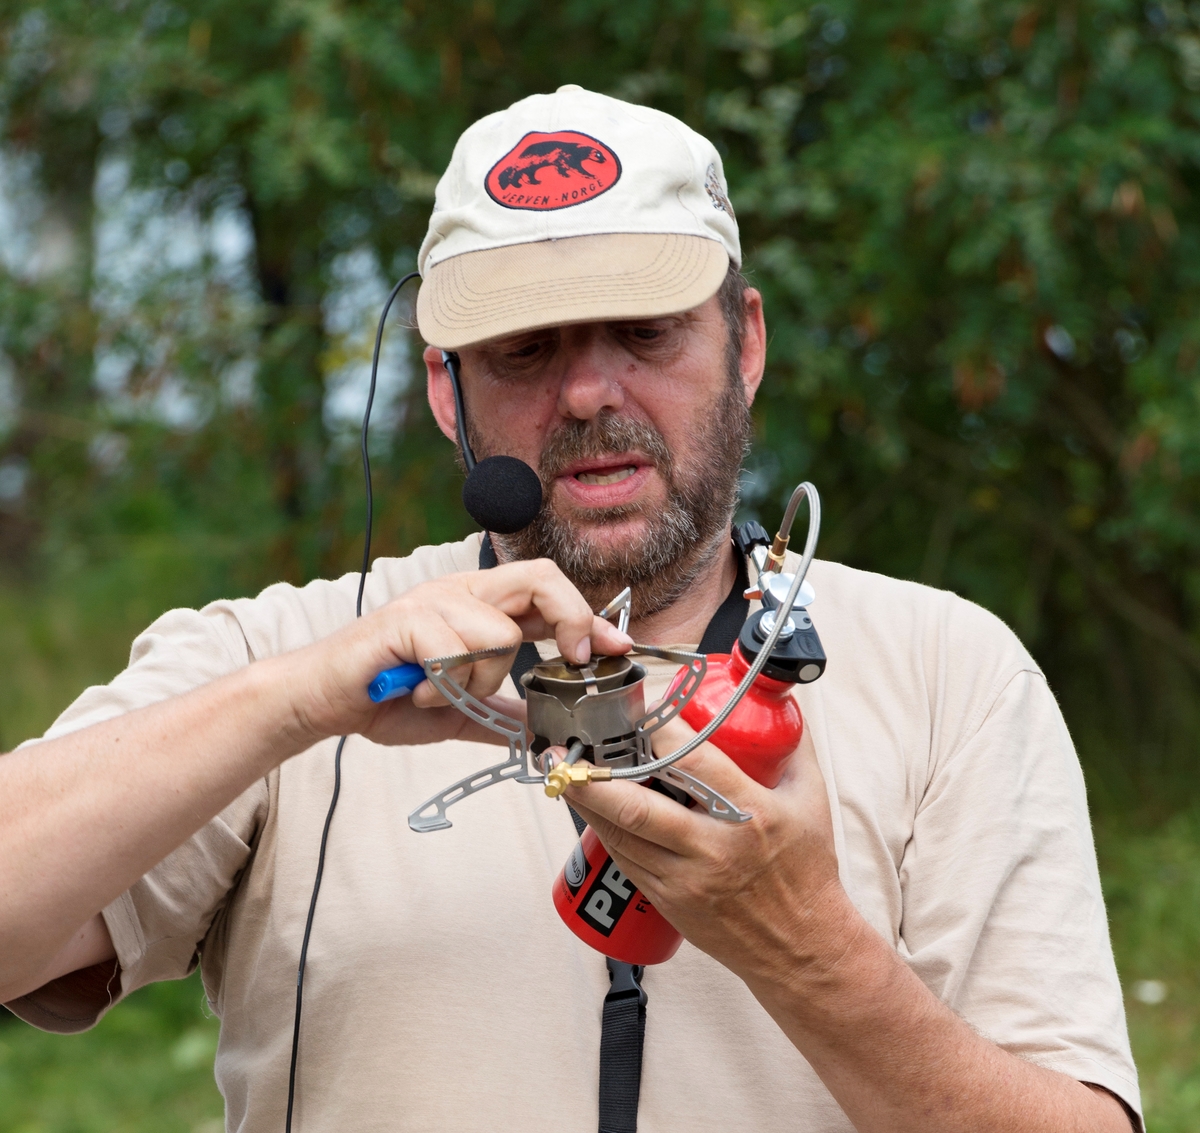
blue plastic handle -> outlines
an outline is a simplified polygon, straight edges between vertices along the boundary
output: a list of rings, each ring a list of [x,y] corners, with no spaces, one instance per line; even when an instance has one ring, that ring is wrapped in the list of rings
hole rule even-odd
[[[373,702],[380,703],[410,694],[416,686],[426,679],[423,667],[417,664],[407,663],[379,673],[368,687],[368,694]]]

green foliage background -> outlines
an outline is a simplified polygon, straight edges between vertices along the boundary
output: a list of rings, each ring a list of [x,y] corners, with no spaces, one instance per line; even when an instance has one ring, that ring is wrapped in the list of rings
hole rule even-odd
[[[1195,1128],[1200,1105],[1192,960],[1200,931],[1184,912],[1200,861],[1193,768],[1200,727],[1196,494],[1200,459],[1200,7],[1176,2],[952,0],[801,5],[764,0],[571,0],[553,5],[522,0],[186,0],[11,0],[0,8],[0,155],[39,203],[30,262],[10,253],[0,271],[0,344],[10,391],[0,388],[0,490],[0,553],[13,678],[0,693],[0,747],[34,732],[88,680],[110,676],[132,631],[165,606],[353,568],[361,529],[361,483],[351,438],[323,408],[337,368],[363,354],[371,326],[332,330],[327,311],[348,255],[367,255],[383,279],[411,269],[439,174],[457,135],[469,122],[526,94],[573,82],[666,109],[713,138],[723,151],[752,280],[765,294],[772,344],[744,507],[771,522],[794,481],[811,477],[827,498],[824,556],[953,589],[995,610],[1020,632],[1059,694],[1089,774],[1122,963],[1129,978],[1167,978],[1173,994],[1162,1008],[1131,1007],[1157,1129]],[[375,435],[378,554],[454,537],[466,530],[451,453],[433,429],[417,381]],[[98,185],[118,166],[139,219],[240,215],[254,238],[244,274],[229,274],[211,253],[184,267],[167,259],[118,284],[99,270]],[[95,379],[114,354],[126,368],[116,388]],[[172,396],[191,407],[184,421],[162,411]]]

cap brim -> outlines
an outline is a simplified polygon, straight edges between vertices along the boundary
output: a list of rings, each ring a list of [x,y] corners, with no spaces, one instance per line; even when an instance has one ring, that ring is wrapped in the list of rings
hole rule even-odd
[[[620,233],[581,236],[519,244],[461,254],[437,263],[428,270],[418,294],[417,317],[420,334],[430,346],[452,350],[523,331],[578,322],[656,317],[693,309],[717,293],[731,263],[724,246],[717,240],[686,234]]]

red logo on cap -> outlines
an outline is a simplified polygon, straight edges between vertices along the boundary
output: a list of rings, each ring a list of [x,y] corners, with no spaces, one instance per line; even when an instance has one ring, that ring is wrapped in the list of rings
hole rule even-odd
[[[496,203],[509,208],[546,211],[569,207],[594,198],[612,187],[621,177],[621,164],[615,153],[608,147],[589,135],[573,131],[558,131],[552,133],[530,132],[489,170],[485,183],[488,193]]]

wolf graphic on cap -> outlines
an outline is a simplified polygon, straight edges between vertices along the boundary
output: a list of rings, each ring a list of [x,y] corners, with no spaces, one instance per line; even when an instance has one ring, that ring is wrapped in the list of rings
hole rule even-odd
[[[519,187],[522,179],[529,185],[541,184],[536,175],[543,169],[555,168],[562,178],[570,178],[572,171],[595,181],[595,175],[583,167],[583,162],[588,161],[598,164],[606,164],[608,159],[602,151],[595,146],[563,140],[548,140],[527,145],[518,155],[515,161],[499,172],[498,181],[500,188],[505,189]]]

